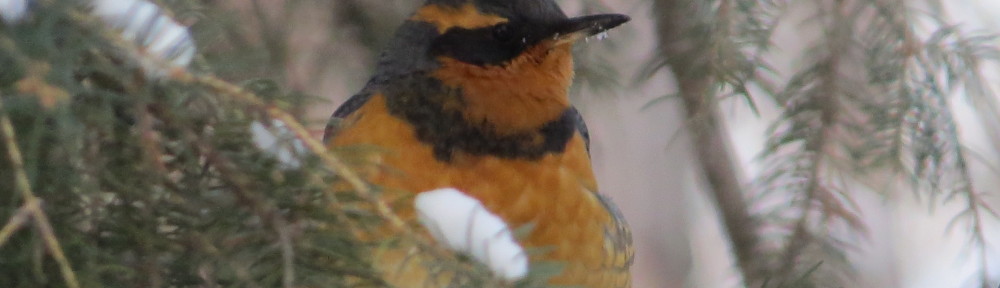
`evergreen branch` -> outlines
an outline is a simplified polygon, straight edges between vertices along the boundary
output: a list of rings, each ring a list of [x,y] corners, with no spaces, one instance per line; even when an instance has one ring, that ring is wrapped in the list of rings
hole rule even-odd
[[[278,212],[278,208],[266,203],[256,195],[250,194],[250,186],[243,175],[237,175],[236,171],[239,171],[234,164],[219,153],[204,141],[198,141],[199,146],[206,152],[208,161],[216,168],[223,177],[223,180],[232,187],[237,197],[250,206],[261,219],[268,219],[269,226],[278,234],[278,243],[281,249],[282,261],[282,282],[284,288],[290,288],[295,287],[294,250],[290,234],[288,221]],[[195,138],[194,134],[187,137]]]
[[[927,167],[938,170],[948,167],[953,167],[958,178],[955,188],[945,195],[944,203],[958,197],[966,197],[966,210],[952,220],[951,226],[964,216],[969,217],[972,244],[979,247],[978,260],[981,269],[978,275],[981,286],[986,288],[989,282],[987,254],[988,244],[985,234],[984,214],[1000,217],[992,207],[981,198],[981,192],[976,189],[968,164],[967,148],[961,142],[958,125],[951,111],[948,88],[961,87],[974,104],[977,116],[986,127],[999,122],[995,98],[991,90],[984,84],[980,62],[986,60],[996,61],[997,48],[987,41],[993,37],[969,37],[956,27],[948,23],[940,1],[928,0],[928,4],[936,8],[930,20],[940,28],[919,45],[912,45],[912,57],[920,73],[915,74],[912,82],[919,86],[909,89],[927,91],[919,95],[921,101],[934,108],[920,123],[924,128],[916,127],[912,129],[927,131],[921,142],[928,148],[914,152],[919,153],[937,154],[936,158],[916,154],[918,173]],[[943,171],[930,172],[932,194],[941,188],[938,184],[945,175]],[[892,19],[909,13],[892,13],[890,4],[878,1],[885,12],[885,17]],[[914,35],[913,28],[905,25],[894,24],[907,35]],[[1000,134],[996,129],[987,129],[988,136],[996,142]],[[1000,143],[992,143],[995,147]]]
[[[978,255],[978,261],[981,268],[979,275],[982,288],[988,288],[989,282],[987,252],[986,250],[988,245],[986,238],[984,229],[986,225],[982,218],[983,209],[997,218],[996,212],[986,202],[981,199],[979,192],[975,189],[971,174],[967,165],[966,154],[964,146],[958,144],[960,141],[956,125],[953,121],[948,121],[945,125],[945,132],[951,139],[954,144],[952,153],[954,153],[955,163],[960,179],[960,188],[953,191],[952,194],[947,196],[946,201],[961,194],[965,196],[967,203],[966,211],[971,219],[972,235],[974,244],[978,245],[982,251]],[[939,98],[940,104],[943,108],[941,112],[946,119],[953,119],[950,112],[951,107],[947,100]]]
[[[756,220],[748,211],[749,205],[744,197],[735,162],[732,158],[728,137],[720,117],[718,104],[712,88],[715,84],[712,72],[705,64],[713,61],[717,54],[712,51],[698,51],[704,47],[719,47],[708,43],[696,43],[701,41],[690,36],[692,32],[708,29],[704,19],[695,16],[703,16],[705,11],[692,11],[712,4],[702,4],[698,1],[674,0],[658,0],[653,3],[658,15],[659,50],[667,60],[659,63],[667,64],[677,78],[686,114],[687,131],[692,134],[698,161],[710,187],[711,192],[727,233],[745,284],[749,287],[760,287],[765,281],[767,268],[758,255],[760,251]],[[728,7],[730,1],[722,1],[721,6]]]
[[[4,113],[5,109],[3,104],[2,95],[0,95],[0,133],[15,175],[15,186],[20,192],[25,203],[24,207],[30,211],[35,224],[42,236],[43,241],[54,259],[57,262],[66,285],[71,288],[80,288],[74,271],[64,253],[57,237],[54,232],[47,216],[40,206],[40,200],[34,194],[31,189],[30,182],[24,170],[24,162],[18,145],[16,141],[16,137],[12,123],[9,117]]]
[[[795,198],[795,208],[775,207],[776,225],[788,225],[775,272],[776,281],[784,285],[796,278],[807,279],[811,286],[825,277],[821,275],[801,275],[800,260],[818,256],[824,267],[809,274],[822,273],[851,272],[845,253],[850,244],[837,239],[827,227],[831,221],[845,225],[850,233],[867,234],[867,228],[859,215],[860,209],[849,192],[850,180],[867,177],[862,171],[878,167],[881,153],[898,153],[902,151],[882,142],[902,141],[896,119],[906,107],[891,93],[881,93],[876,90],[896,77],[898,57],[868,54],[858,55],[858,51],[896,54],[895,46],[900,42],[887,42],[882,38],[876,41],[854,37],[885,37],[884,19],[872,14],[872,6],[864,1],[817,1],[816,23],[822,31],[822,38],[808,51],[806,59],[819,59],[795,74],[775,99],[784,109],[783,115],[771,126],[772,133],[763,156],[771,163],[759,181],[763,186],[758,193],[762,196],[780,191],[776,199]],[[826,278],[837,281],[851,281],[846,277]],[[865,23],[864,31],[859,31],[859,23]],[[872,48],[867,43],[880,43]]]
[[[966,211],[970,218],[970,224],[972,228],[972,240],[980,249],[978,259],[980,270],[978,274],[980,282],[983,288],[989,288],[988,262],[987,258],[989,243],[986,238],[985,223],[983,217],[984,212],[996,218],[1000,218],[996,211],[985,201],[981,198],[981,194],[975,186],[967,163],[966,148],[962,145],[957,125],[952,114],[950,102],[942,97],[935,98],[942,108],[944,132],[952,143],[952,151],[959,178],[959,189],[955,189],[948,198],[956,197],[960,192],[966,199]],[[965,68],[964,77],[959,77],[962,85],[973,102],[979,102],[983,104],[976,107],[977,114],[984,123],[997,123],[995,95],[983,84],[979,59],[990,53],[998,53],[997,49],[992,46],[983,47],[975,45],[976,41],[962,35],[961,31],[955,31],[955,36],[959,39],[954,43],[956,51],[952,52],[957,55],[964,67],[948,67],[949,71],[961,73],[955,68]],[[987,129],[990,136],[995,138],[999,133],[994,129]],[[949,83],[949,86],[957,86],[958,83]],[[999,146],[1000,143],[992,143]]]
[[[835,143],[834,134],[839,125],[841,96],[843,92],[840,88],[840,71],[849,36],[851,32],[843,14],[846,7],[845,1],[837,1],[837,7],[833,8],[832,30],[827,42],[821,45],[830,47],[825,59],[818,66],[819,70],[817,75],[819,83],[815,90],[807,93],[812,94],[807,96],[810,103],[805,105],[819,108],[819,122],[815,136],[806,140],[803,150],[810,153],[808,164],[808,183],[805,188],[805,198],[802,204],[800,217],[794,226],[794,230],[788,239],[783,250],[778,274],[782,278],[790,277],[804,248],[813,241],[809,221],[814,202],[821,202],[824,208],[833,204],[827,204],[828,197],[824,197],[820,194],[828,191],[821,182],[825,177],[821,174],[824,160],[834,148],[829,146]],[[822,213],[827,213],[825,208]]]
[[[749,206],[742,190],[730,149],[726,143],[731,143],[725,135],[725,129],[721,127],[717,102],[704,94],[707,89],[707,82],[688,81],[682,88],[682,95],[688,120],[687,130],[692,134],[702,170],[705,174],[718,210],[721,214],[731,244],[744,277],[748,284],[754,286],[764,269],[757,256],[759,252],[759,239],[756,233],[757,224],[755,218],[748,211]]]
[[[347,164],[331,154],[325,146],[312,136],[310,132],[293,116],[279,108],[268,104],[252,93],[242,88],[210,75],[196,75],[184,69],[173,68],[169,74],[171,79],[184,83],[194,83],[212,89],[221,94],[231,97],[244,103],[262,110],[271,118],[284,122],[299,140],[303,141],[307,149],[320,158],[325,164],[336,172],[348,182],[356,192],[367,200],[372,201],[380,215],[394,227],[404,232],[408,230],[406,223],[397,217],[385,203],[377,198],[371,189],[356,172],[349,168]],[[120,35],[112,33],[102,33],[103,37],[120,47],[132,47],[127,42],[121,39]],[[87,24],[92,21],[89,15],[73,13],[74,19]],[[159,59],[148,59],[163,67],[169,67],[166,62]]]
[[[146,110],[147,105],[146,101],[135,101],[133,108],[134,115],[137,115],[138,120],[136,126],[139,136],[139,143],[144,153],[144,159],[159,172],[165,175],[169,173],[167,167],[159,160],[163,158],[163,152],[160,146],[158,145],[153,126],[153,117]],[[130,85],[128,88],[129,95],[135,95],[136,88]]]
[[[0,247],[2,247],[18,229],[22,228],[24,225],[30,218],[35,208],[27,207],[27,205],[38,205],[38,202],[32,202],[30,203],[25,203],[25,205],[18,209],[14,215],[12,215],[8,222],[0,231]]]
[[[374,204],[377,212],[394,228],[409,235],[417,235],[406,224],[402,219],[398,217],[384,201],[379,200],[368,184],[342,160],[335,156],[300,123],[295,117],[272,105],[268,105],[255,95],[239,87],[212,76],[199,76],[187,73],[175,73],[175,79],[182,82],[199,84],[214,90],[219,93],[233,98],[245,104],[261,109],[271,118],[284,122],[295,135],[295,137],[303,142],[308,150],[318,157],[328,167],[332,169],[350,185],[360,196]]]
[[[199,76],[180,71],[174,74],[175,80],[203,85],[223,95],[229,96],[243,103],[262,110],[271,118],[284,122],[297,138],[303,142],[308,150],[318,157],[325,166],[330,168],[351,185],[355,193],[374,207],[381,219],[388,222],[391,227],[405,238],[413,242],[420,251],[428,253],[436,259],[453,265],[446,265],[453,267],[463,267],[455,254],[447,251],[442,247],[429,242],[395,214],[385,201],[381,200],[364,180],[342,160],[332,153],[318,140],[293,116],[275,106],[266,104],[253,94],[237,86],[211,76]]]
[[[938,111],[943,111],[935,97],[945,97],[945,89],[938,83],[936,74],[940,69],[936,68],[935,60],[927,56],[927,48],[952,32],[951,27],[945,27],[933,33],[925,43],[917,35],[910,23],[916,21],[903,3],[897,1],[869,0],[877,14],[873,27],[862,42],[867,43],[888,42],[888,45],[870,45],[869,68],[870,74],[886,76],[872,77],[872,85],[887,88],[895,97],[895,104],[888,109],[873,104],[873,110],[887,110],[892,112],[887,115],[890,120],[881,129],[890,131],[889,150],[882,156],[892,160],[906,173],[910,174],[910,180],[915,187],[919,187],[921,182],[930,184],[932,193],[938,190],[943,175],[942,154],[941,147],[947,146],[938,134],[942,129],[938,128],[941,121]],[[906,162],[908,157],[913,163]]]
[[[241,169],[236,169],[237,165],[225,157],[206,141],[198,137],[190,131],[184,131],[184,137],[195,143],[206,155],[206,165],[217,169],[223,181],[231,187],[233,192],[241,202],[249,206],[260,219],[265,219],[269,227],[274,230],[278,237],[277,242],[282,257],[282,287],[289,288],[296,287],[295,280],[295,253],[292,240],[291,230],[292,226],[282,215],[280,208],[268,203],[261,197],[250,192],[252,186],[245,175],[241,175],[237,173]]]

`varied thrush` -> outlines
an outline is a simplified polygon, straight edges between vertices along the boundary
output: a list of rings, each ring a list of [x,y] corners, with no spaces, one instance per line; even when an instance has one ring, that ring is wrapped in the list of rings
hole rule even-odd
[[[429,0],[402,24],[381,56],[373,76],[363,89],[336,110],[324,136],[328,146],[376,145],[381,152],[371,159],[387,168],[368,171],[366,179],[383,188],[386,201],[404,201],[415,193],[451,186],[473,197],[513,227],[533,225],[528,235],[520,240],[525,247],[541,247],[541,252],[529,256],[532,264],[543,261],[563,263],[562,272],[549,280],[548,284],[587,287],[629,287],[633,251],[629,229],[622,216],[608,199],[598,194],[589,156],[589,135],[583,120],[566,95],[573,78],[572,44],[630,21],[626,15],[608,14],[568,18],[552,0]],[[402,287],[422,287],[424,281],[397,275],[386,275],[390,283]],[[403,274],[384,262],[404,260],[382,257],[374,261],[386,274]],[[405,219],[414,219],[413,205],[399,205],[397,212]]]

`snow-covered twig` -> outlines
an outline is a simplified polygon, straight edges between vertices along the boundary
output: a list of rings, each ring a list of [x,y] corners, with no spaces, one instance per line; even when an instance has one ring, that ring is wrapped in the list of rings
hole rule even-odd
[[[11,24],[20,22],[24,18],[28,11],[29,0],[0,0],[0,22]]]
[[[294,133],[281,121],[277,120],[272,120],[271,127],[267,127],[258,121],[251,122],[250,129],[254,144],[260,149],[266,153],[276,157],[279,162],[286,167],[294,169],[300,167],[301,163],[298,157],[307,151],[302,141],[296,138]]]
[[[415,200],[415,205],[420,222],[425,226],[436,240],[452,250],[470,255],[475,259],[488,267],[497,275],[509,281],[516,281],[526,276],[528,271],[528,259],[523,247],[516,242],[509,227],[501,218],[487,210],[478,200],[452,188],[443,188],[418,194]]]
[[[166,74],[170,68],[186,68],[193,59],[196,53],[196,48],[192,37],[186,26],[182,25],[174,20],[155,4],[142,0],[94,0],[90,3],[93,7],[93,14],[97,16],[109,26],[118,29],[122,29],[121,35],[123,39],[132,43],[138,51],[137,57],[145,71],[154,78],[158,78]]]
[[[89,5],[93,8],[92,13],[99,18],[110,27],[121,30],[121,37],[134,45],[135,53],[134,58],[139,61],[142,68],[151,78],[160,78],[168,74],[171,69],[185,69],[192,61],[196,53],[196,47],[193,39],[187,27],[177,22],[156,4],[143,0],[90,0]],[[21,23],[30,12],[30,8],[37,3],[30,0],[0,0],[0,21],[9,25]]]

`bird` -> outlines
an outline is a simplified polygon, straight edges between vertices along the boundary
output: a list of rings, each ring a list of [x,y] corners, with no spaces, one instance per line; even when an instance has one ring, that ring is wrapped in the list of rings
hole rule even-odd
[[[585,287],[630,287],[634,251],[629,228],[621,213],[607,197],[599,193],[589,154],[589,133],[580,113],[569,101],[568,92],[574,76],[573,45],[579,40],[600,34],[631,20],[623,14],[600,14],[569,18],[553,0],[427,0],[400,25],[379,57],[374,73],[364,87],[335,110],[324,132],[324,143],[333,150],[350,147],[373,147],[364,158],[370,164],[358,169],[365,179],[381,189],[380,197],[387,203],[412,202],[414,194],[449,186],[474,198],[512,227],[532,227],[518,242],[539,252],[529,255],[530,263],[558,263],[563,269],[547,280],[549,285]],[[427,279],[420,280],[388,262],[405,261],[398,255],[374,260],[391,284],[398,287],[425,287]],[[405,220],[415,219],[413,205],[393,205],[394,212]]]

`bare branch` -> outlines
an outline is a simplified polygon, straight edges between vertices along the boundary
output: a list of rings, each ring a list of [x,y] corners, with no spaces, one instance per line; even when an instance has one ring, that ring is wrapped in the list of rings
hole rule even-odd
[[[708,6],[697,1],[675,0],[656,0],[654,6],[657,15],[660,51],[668,60],[668,66],[678,80],[681,98],[686,112],[687,131],[692,135],[700,167],[706,177],[716,206],[720,214],[745,282],[750,287],[760,287],[765,281],[765,262],[761,261],[756,219],[749,213],[736,163],[731,154],[730,141],[720,117],[718,103],[713,92],[716,83],[706,64],[716,51],[704,51],[708,43],[698,43],[696,37],[690,37],[691,33],[707,27],[698,16],[705,11],[696,11],[701,6]],[[723,1],[721,11],[728,9],[728,1]]]
[[[18,209],[14,215],[12,215],[8,222],[0,231],[0,248],[7,242],[14,232],[23,227],[25,223],[29,220],[35,208],[24,206]],[[33,204],[37,206],[38,202],[33,202],[31,203],[26,203],[27,206]]]
[[[80,288],[74,271],[64,253],[47,216],[38,203],[40,200],[35,196],[31,189],[30,183],[23,167],[24,163],[19,147],[16,141],[16,137],[13,126],[9,118],[4,111],[5,109],[3,104],[2,95],[0,95],[0,133],[15,175],[15,188],[19,190],[27,208],[31,211],[35,223],[47,248],[59,266],[65,283],[69,288]]]

